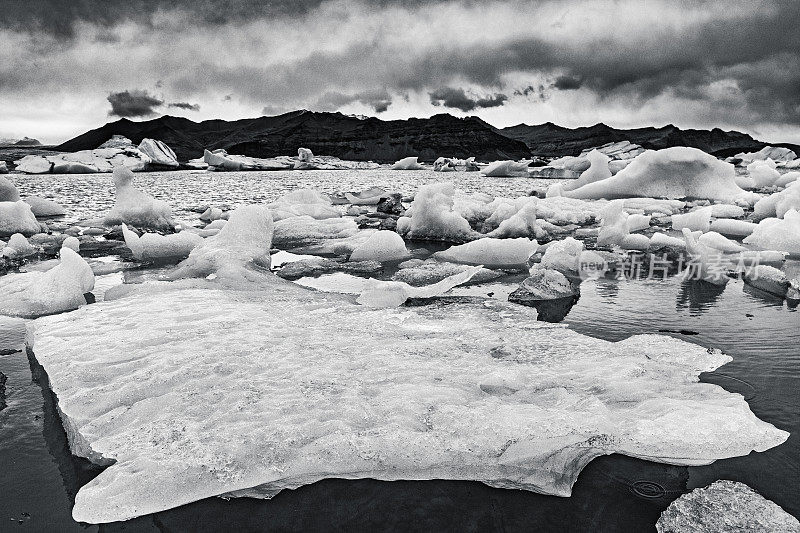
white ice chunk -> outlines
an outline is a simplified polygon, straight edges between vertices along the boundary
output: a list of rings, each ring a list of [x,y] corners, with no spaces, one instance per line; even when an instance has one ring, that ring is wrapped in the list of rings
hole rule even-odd
[[[365,261],[374,260],[382,262],[403,260],[409,257],[409,253],[402,238],[397,233],[392,231],[381,230],[372,234],[365,242],[354,249],[349,259],[351,261]]]
[[[330,198],[316,191],[309,189],[297,189],[281,197],[276,201],[267,206],[273,211],[273,220],[276,222],[288,218],[300,216],[309,216],[319,220],[331,218],[337,218],[341,217],[340,211],[332,206]]]
[[[91,523],[126,520],[217,495],[269,496],[325,478],[422,479],[478,480],[493,486],[567,496],[584,466],[597,456],[617,453],[671,464],[700,465],[777,446],[789,435],[756,418],[743,397],[697,379],[700,372],[710,371],[731,360],[719,351],[658,335],[636,336],[614,343],[537,322],[531,309],[498,301],[391,309],[368,309],[270,277],[263,288],[234,291],[199,280],[134,286],[127,297],[86,306],[68,315],[42,318],[33,323],[27,342],[48,376],[72,452],[108,467],[79,489],[72,518]]]
[[[682,147],[673,147],[666,149],[646,152],[638,156],[624,169],[612,177],[588,184],[571,191],[564,191],[563,195],[575,198],[605,198],[609,199],[642,196],[658,197],[671,199],[688,198],[702,198],[730,202],[741,199],[752,203],[754,196],[736,185],[734,167],[696,148]]]
[[[84,294],[90,292],[94,287],[94,275],[88,264],[75,252],[68,248],[62,248],[60,254],[61,259],[58,265],[44,272],[35,271],[22,274],[10,274],[0,278],[0,314],[10,316],[35,317],[72,310],[86,304]]]
[[[578,272],[580,257],[584,247],[583,243],[571,237],[568,237],[562,240],[549,243],[549,244],[539,264],[544,268],[548,268],[557,270],[561,272]]]
[[[652,234],[650,241],[650,250],[656,250],[660,248],[665,247],[680,249],[685,249],[685,239],[675,237],[659,232]]]
[[[671,216],[672,229],[679,231],[686,228],[692,231],[700,231],[707,232],[710,228],[713,209],[711,205],[681,214],[675,214]]]
[[[21,200],[11,202],[0,202],[0,237],[5,236],[9,236],[15,233],[19,233],[29,236],[41,231],[41,227],[32,211],[30,206]]]
[[[167,235],[163,235],[152,233],[144,233],[141,237],[132,231],[123,223],[121,227],[125,242],[135,259],[142,261],[173,259],[185,259],[193,249],[203,242],[203,238],[195,233],[183,232]]]
[[[524,161],[517,162],[509,160],[504,161],[497,161],[489,164],[481,170],[481,174],[488,177],[528,177],[528,168],[530,161]]]
[[[37,248],[29,243],[25,236],[19,233],[14,233],[9,239],[2,251],[2,256],[14,258],[26,257],[36,253]]]
[[[24,199],[25,203],[31,206],[31,210],[36,217],[46,217],[61,216],[66,214],[66,209],[55,201],[33,195],[29,195]]]
[[[536,241],[523,237],[511,239],[499,239],[486,237],[464,244],[450,247],[446,250],[434,253],[434,257],[440,260],[473,265],[483,265],[489,268],[494,268],[527,266],[528,258],[535,253],[538,246]]]
[[[793,172],[788,172],[782,175],[775,183],[775,187],[785,187],[792,183],[798,182],[797,181],[800,176],[800,172],[796,171],[791,171]]]
[[[605,154],[597,150],[592,150],[586,156],[591,166],[583,172],[577,180],[564,183],[562,191],[570,191],[591,183],[609,178],[613,175],[609,167],[609,162],[610,158]]]
[[[338,218],[322,219],[316,219],[310,216],[297,216],[277,221],[274,226],[274,243],[284,245],[296,245],[328,239],[341,239],[351,237],[358,233],[357,224],[351,219]]]
[[[20,200],[20,196],[18,191],[11,181],[4,177],[0,175],[0,202],[16,202]]]
[[[420,187],[410,207],[405,216],[400,218],[397,223],[397,232],[409,239],[457,241],[466,241],[474,237],[475,233],[471,228],[468,221],[454,210],[454,201],[455,189],[453,183],[446,182],[425,185]]]
[[[129,168],[125,167],[114,168],[113,175],[116,192],[116,203],[106,216],[104,222],[108,225],[126,223],[139,228],[162,229],[170,229],[174,228],[171,209],[166,202],[154,198],[148,194],[137,189],[133,185],[134,174]]]
[[[481,270],[482,266],[476,266],[448,277],[434,284],[417,287],[401,282],[369,279],[365,285],[363,290],[356,301],[362,305],[374,308],[387,308],[400,306],[410,298],[428,299],[437,297],[457,286],[466,283]]]
[[[66,247],[78,253],[80,249],[80,241],[74,236],[67,236],[62,243],[62,247]]]
[[[716,218],[738,218],[744,216],[744,209],[740,206],[728,204],[715,204],[711,206],[712,208],[712,216]]]
[[[393,170],[421,170],[425,167],[418,163],[418,157],[407,157],[400,160],[394,163],[391,168]]]
[[[170,147],[161,141],[147,138],[143,138],[138,147],[140,151],[147,155],[151,159],[151,163],[157,165],[175,168],[179,166],[176,155]]]
[[[711,222],[709,229],[724,235],[745,237],[749,235],[754,231],[757,226],[757,224],[748,221],[728,219],[716,219]]]
[[[683,228],[683,234],[686,245],[686,251],[691,255],[691,260],[683,274],[686,279],[701,280],[717,285],[724,285],[730,280],[726,274],[726,269],[729,264],[729,260],[723,257],[721,252],[697,241],[695,237],[689,229]]]
[[[735,241],[729,239],[714,231],[710,231],[705,233],[704,233],[698,238],[698,242],[711,248],[727,253],[732,253],[744,251],[746,248]]]
[[[788,252],[794,254],[800,254],[800,214],[796,209],[791,209],[784,214],[784,219],[772,218],[768,218],[761,221],[750,235],[743,240],[744,243],[754,245],[767,250],[774,250]]]
[[[772,187],[780,177],[779,172],[774,168],[776,167],[775,162],[770,159],[765,160],[757,160],[747,165],[748,172],[756,188]]]
[[[247,277],[246,269],[252,262],[269,269],[270,263],[270,252],[273,233],[273,223],[270,210],[264,206],[256,205],[246,205],[238,208],[232,212],[228,221],[218,234],[207,238],[199,245],[192,249],[188,258],[182,262],[168,276],[169,280],[190,277],[205,277],[215,273],[218,278],[239,280]]]

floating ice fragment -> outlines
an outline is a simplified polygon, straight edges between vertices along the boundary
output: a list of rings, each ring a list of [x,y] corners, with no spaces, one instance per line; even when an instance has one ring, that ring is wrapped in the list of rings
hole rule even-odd
[[[20,233],[29,236],[41,231],[41,227],[31,209],[29,205],[22,201],[18,200],[13,202],[0,202],[0,237],[9,236],[16,233]]]
[[[440,260],[475,265],[483,265],[489,268],[497,268],[527,266],[528,258],[535,253],[538,246],[536,241],[523,237],[512,239],[483,238],[464,244],[450,247],[446,250],[434,253],[434,257]]]
[[[425,167],[418,163],[418,157],[407,157],[400,160],[394,163],[391,168],[393,170],[421,170]]]
[[[116,201],[114,206],[105,217],[104,221],[106,225],[114,225],[126,223],[139,228],[162,229],[173,229],[175,225],[172,219],[171,209],[165,201],[158,200],[134,187],[132,183],[134,176],[133,172],[127,167],[114,168],[113,175],[116,192]]]
[[[193,249],[203,242],[203,238],[197,234],[185,231],[168,235],[163,235],[152,233],[144,233],[141,237],[132,231],[123,223],[121,227],[125,242],[135,259],[142,261],[147,261],[171,259],[185,259]]]
[[[768,218],[761,221],[750,235],[743,240],[744,243],[754,245],[767,250],[775,250],[787,252],[794,254],[800,254],[800,213],[794,209],[790,209],[784,215],[784,219],[772,218]]]
[[[400,218],[397,223],[397,232],[409,239],[436,240],[455,242],[471,240],[477,234],[471,228],[467,220],[454,210],[454,202],[455,188],[453,183],[435,183],[420,187],[410,207],[406,212],[406,216]]]
[[[528,169],[530,162],[524,160],[519,162],[508,160],[506,161],[497,161],[489,164],[481,170],[481,174],[488,177],[525,177],[529,176]]]
[[[356,247],[353,251],[349,259],[351,261],[367,261],[371,260],[383,262],[394,261],[398,261],[409,257],[409,253],[402,238],[396,232],[390,231],[382,230],[374,233],[362,244]]]

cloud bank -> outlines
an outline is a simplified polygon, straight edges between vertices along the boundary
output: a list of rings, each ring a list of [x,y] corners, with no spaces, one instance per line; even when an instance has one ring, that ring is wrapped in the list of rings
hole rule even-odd
[[[470,0],[280,1],[227,0],[224,9],[211,0],[43,1],[34,3],[8,0],[0,14],[0,117],[0,136],[69,136],[101,123],[108,114],[138,118],[166,112],[197,118],[239,118],[273,110],[309,109],[373,114],[392,119],[446,112],[476,114],[498,126],[550,121],[574,127],[603,121],[621,127],[674,123],[684,127],[722,127],[787,141],[800,141],[800,8],[800,1],[768,0],[757,3],[739,0],[498,1],[481,4]]]

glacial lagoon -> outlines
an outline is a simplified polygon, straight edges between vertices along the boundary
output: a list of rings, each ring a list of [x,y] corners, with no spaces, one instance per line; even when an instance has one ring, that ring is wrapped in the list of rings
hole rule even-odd
[[[614,342],[638,334],[662,333],[708,348],[718,348],[734,359],[715,371],[701,374],[701,380],[742,395],[758,418],[792,434],[786,442],[769,450],[698,467],[670,466],[617,455],[596,458],[581,473],[569,499],[523,491],[491,488],[475,481],[387,481],[330,479],[282,492],[270,500],[211,498],[116,525],[86,526],[72,521],[71,512],[77,490],[99,474],[101,469],[71,455],[53,397],[41,368],[20,351],[25,321],[0,319],[0,369],[6,376],[7,407],[0,412],[0,466],[14,496],[0,500],[0,520],[36,529],[161,531],[185,528],[189,523],[198,530],[226,527],[234,530],[381,527],[527,530],[538,526],[559,530],[649,530],[669,503],[683,493],[723,478],[744,482],[794,515],[800,514],[800,441],[796,435],[800,427],[800,351],[799,314],[783,301],[735,280],[722,287],[670,277],[664,280],[591,280],[582,282],[580,297],[562,321],[575,331]],[[136,185],[170,204],[177,219],[195,220],[203,206],[230,208],[240,204],[271,201],[294,189],[306,187],[326,192],[361,190],[376,185],[411,196],[419,186],[441,180],[442,176],[429,171],[391,171],[384,170],[352,172],[138,173]],[[68,226],[82,219],[96,217],[113,205],[113,184],[108,175],[13,176],[22,195],[51,196],[67,208],[69,215],[52,223]],[[463,191],[515,197],[546,187],[553,181],[518,178],[485,178],[476,173],[451,173],[445,177]],[[482,298],[504,300],[520,281],[511,277],[489,284],[458,288],[446,299],[479,306]],[[152,275],[145,267],[98,277],[95,292]],[[789,261],[785,270],[798,272],[797,262]]]

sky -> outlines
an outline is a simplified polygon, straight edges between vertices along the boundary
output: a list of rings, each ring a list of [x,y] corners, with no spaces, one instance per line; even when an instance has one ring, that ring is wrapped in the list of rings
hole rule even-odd
[[[681,127],[737,129],[771,142],[800,142],[800,0],[489,1],[463,0],[297,0],[265,2],[256,0],[3,0],[0,12],[0,138],[32,137],[55,144],[120,117],[141,120],[169,114],[196,120],[245,118],[303,109],[368,115],[386,119],[425,117],[445,112],[458,116],[476,115],[496,126],[550,122],[573,128],[602,122],[615,127],[661,126],[671,123]]]

